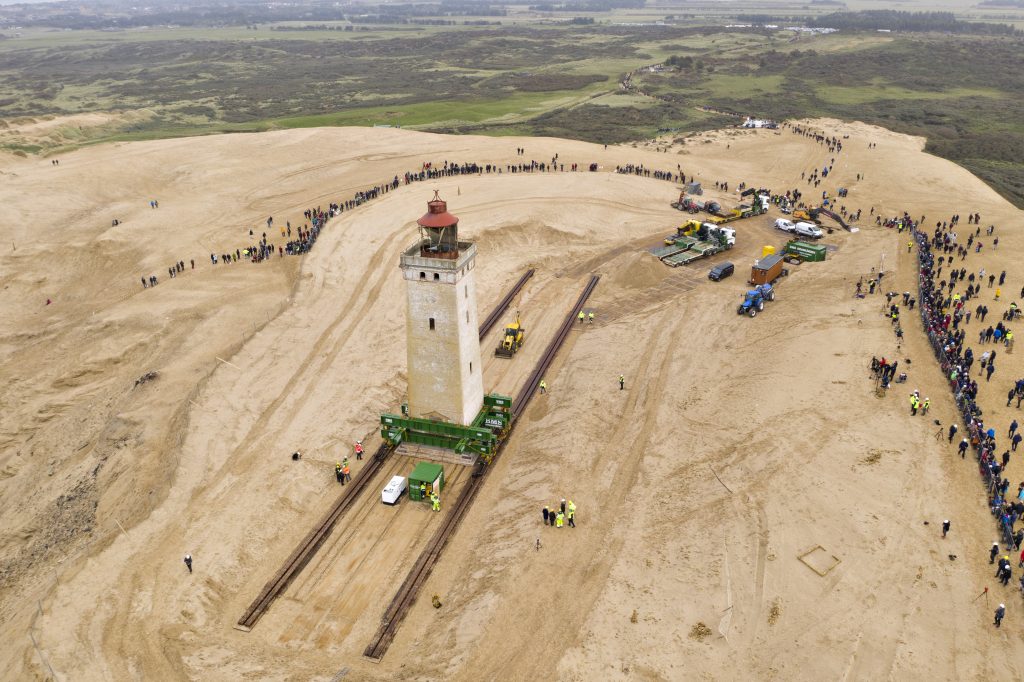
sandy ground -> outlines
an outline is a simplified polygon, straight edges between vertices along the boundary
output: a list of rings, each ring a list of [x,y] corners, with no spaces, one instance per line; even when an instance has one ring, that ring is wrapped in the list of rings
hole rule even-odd
[[[764,245],[784,242],[767,217],[738,222],[737,277],[715,285],[704,278],[709,262],[673,271],[645,252],[684,218],[667,204],[679,194],[673,183],[608,173],[458,177],[407,186],[331,221],[310,255],[258,264],[210,265],[209,254],[245,246],[266,221],[302,223],[301,213],[431,161],[517,162],[516,146],[538,161],[634,163],[697,174],[714,197],[714,180],[807,191],[798,177],[831,157],[821,145],[786,131],[718,131],[687,140],[610,148],[552,139],[451,137],[382,129],[321,129],[99,146],[49,159],[5,157],[0,163],[7,241],[0,262],[0,377],[0,549],[0,670],[5,679],[117,680],[156,679],[485,679],[1021,679],[1024,620],[1020,594],[995,582],[986,557],[995,529],[974,469],[933,433],[954,418],[951,401],[917,324],[910,324],[901,352],[881,312],[885,297],[853,298],[854,281],[883,264],[894,290],[913,286],[913,263],[902,236],[862,221],[862,232],[829,234],[830,260],[795,267],[766,311],[755,319],[735,315],[748,265]],[[490,357],[493,335],[484,341],[486,389],[513,393],[591,272],[604,276],[592,299],[598,321],[573,333],[478,498],[423,592],[442,596],[443,609],[421,597],[380,665],[360,657],[387,603],[439,519],[419,505],[381,506],[375,496],[384,479],[412,463],[395,459],[306,570],[250,634],[231,627],[302,536],[338,496],[332,465],[359,437],[375,448],[377,414],[398,407],[404,392],[404,297],[397,259],[435,187],[478,245],[478,305],[484,314],[526,267],[539,271],[517,302],[531,336],[512,362]],[[974,210],[999,227],[1000,249],[969,258],[966,266],[1009,271],[1003,299],[1020,286],[1018,212],[961,168],[922,153],[923,141],[859,124],[817,120],[815,127],[848,138],[825,188],[850,187],[847,207],[940,219]],[[1007,355],[980,402],[1000,429],[1016,414],[1001,399],[1021,363]],[[879,399],[866,369],[872,354],[903,359],[911,382]],[[565,496],[578,504],[578,529],[543,528],[539,510]],[[911,418],[904,394],[917,387],[932,398],[932,415]],[[992,611],[1001,599],[1009,612],[1001,630],[991,627]],[[167,266],[184,259],[187,272],[169,281]],[[139,276],[160,275],[160,286],[143,291]],[[950,538],[939,538],[942,518],[954,522]],[[188,551],[196,562],[191,576],[180,559]],[[1022,479],[1020,462],[1010,461],[1011,481]],[[466,473],[452,466],[453,493]]]

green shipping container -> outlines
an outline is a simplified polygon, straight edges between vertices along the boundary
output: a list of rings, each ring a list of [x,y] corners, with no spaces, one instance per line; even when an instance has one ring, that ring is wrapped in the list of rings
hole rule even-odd
[[[409,477],[409,496],[411,500],[418,501],[429,499],[429,495],[434,489],[435,481],[437,484],[437,492],[440,493],[444,487],[444,471],[442,465],[429,462],[419,462]],[[421,489],[422,484],[426,489],[426,498]]]
[[[801,241],[792,241],[786,244],[785,252],[798,255],[806,261],[815,262],[822,262],[826,260],[827,250],[825,246]]]

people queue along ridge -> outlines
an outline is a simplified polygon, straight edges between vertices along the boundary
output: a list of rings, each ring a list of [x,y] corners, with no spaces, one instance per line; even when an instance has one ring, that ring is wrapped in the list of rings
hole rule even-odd
[[[1002,311],[1002,321],[985,326],[985,318],[990,312],[988,302],[979,301],[972,309],[967,302],[983,297],[982,290],[994,289],[991,301],[995,307],[1000,298],[1000,287],[1005,284],[1007,273],[986,273],[985,269],[969,270],[961,264],[971,252],[970,247],[981,234],[980,213],[968,214],[968,224],[976,228],[968,236],[965,248],[956,229],[960,221],[959,215],[937,223],[930,235],[923,227],[925,217],[913,222],[906,214],[897,220],[911,232],[910,247],[917,246],[919,314],[925,331],[951,391],[962,421],[950,425],[943,435],[951,446],[961,431],[960,423],[966,424],[955,448],[963,460],[969,450],[977,460],[979,475],[985,485],[988,507],[995,520],[1000,539],[993,542],[988,552],[990,565],[998,562],[995,577],[1006,587],[1012,578],[1010,552],[1019,553],[1017,567],[1024,568],[1024,528],[1018,528],[1018,523],[1024,516],[1024,481],[1020,482],[1015,493],[1011,494],[1007,467],[1022,438],[1016,417],[1007,427],[1004,445],[999,447],[1000,434],[983,413],[977,402],[981,376],[988,384],[996,370],[996,362],[1000,352],[1013,353],[1013,336],[1011,325],[1021,314],[1017,303],[1013,302]],[[1006,407],[1015,401],[1018,410],[1024,397],[1024,378],[1017,378],[1008,386]],[[966,328],[973,315],[979,327],[977,345],[986,349],[979,353],[970,345]],[[999,627],[1005,615],[1005,603],[996,608],[994,626]],[[1024,574],[1019,577],[1019,588],[1024,595]],[[986,235],[994,235],[995,226],[986,228]],[[977,376],[973,371],[976,359],[979,369]]]

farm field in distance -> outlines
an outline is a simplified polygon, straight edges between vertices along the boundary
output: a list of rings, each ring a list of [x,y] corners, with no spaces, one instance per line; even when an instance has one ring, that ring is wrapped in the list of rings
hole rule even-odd
[[[784,27],[814,20],[845,6],[838,3],[685,3],[650,6],[610,2],[597,12],[592,5],[419,5],[398,9],[364,4],[362,14],[306,21],[262,13],[257,5],[238,5],[237,25],[194,18],[193,25],[136,25],[84,29],[62,30],[34,25],[0,29],[0,115],[10,124],[20,118],[102,112],[116,114],[88,125],[46,126],[44,135],[20,134],[17,128],[0,133],[1,148],[36,153],[93,142],[311,126],[386,125],[440,132],[556,136],[606,143],[630,142],[668,131],[690,132],[732,124],[737,120],[699,107],[775,119],[823,115],[868,122],[928,138],[928,150],[964,165],[1018,205],[1024,204],[1024,119],[1013,114],[1024,109],[1021,37],[917,32],[840,31],[830,34],[801,33]],[[952,7],[966,21],[1016,23],[1014,8]],[[675,57],[685,64],[657,73],[636,73],[624,88],[625,75]],[[852,3],[849,10],[881,9],[882,3]],[[749,25],[750,21],[775,22],[776,29]]]

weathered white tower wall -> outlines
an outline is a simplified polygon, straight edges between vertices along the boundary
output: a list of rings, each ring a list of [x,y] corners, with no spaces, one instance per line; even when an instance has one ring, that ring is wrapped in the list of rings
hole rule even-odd
[[[401,255],[401,267],[407,290],[407,313],[406,320],[408,375],[408,403],[410,416],[440,419],[467,425],[475,419],[483,405],[482,365],[478,329],[475,281],[476,245],[459,241],[457,259],[424,257],[421,242],[411,247]]]

